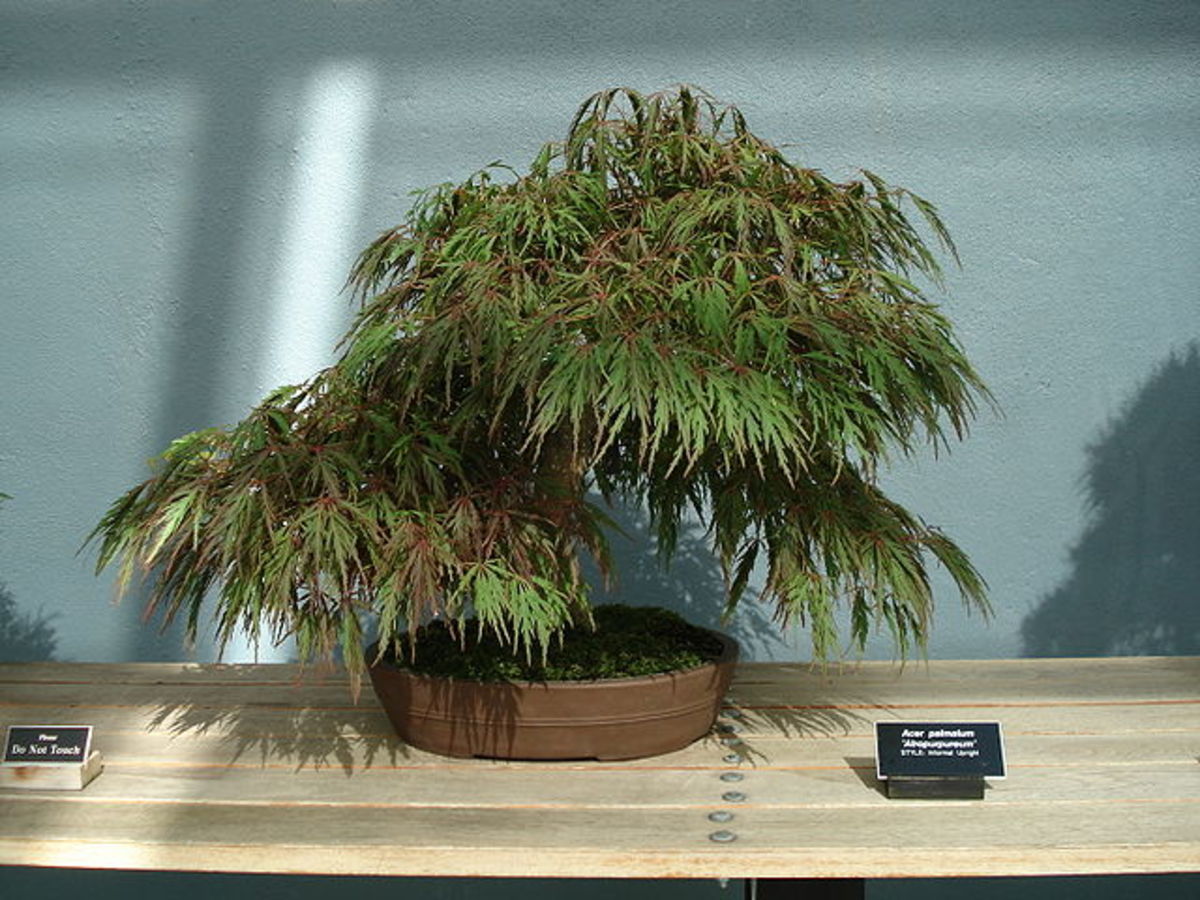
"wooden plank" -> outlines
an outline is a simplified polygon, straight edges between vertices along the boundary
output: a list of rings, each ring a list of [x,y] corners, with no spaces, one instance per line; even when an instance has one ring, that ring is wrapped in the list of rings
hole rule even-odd
[[[306,726],[352,726],[360,730],[390,731],[386,718],[373,695],[364,695],[356,706],[339,692],[336,698],[323,695],[325,691],[296,689],[290,703],[242,702],[222,688],[205,688],[212,693],[202,698],[179,695],[154,686],[125,687],[121,693],[100,692],[85,694],[77,687],[23,685],[17,690],[0,694],[0,720],[28,720],[87,712],[90,721],[105,721],[152,731],[209,732],[215,729],[268,730],[289,722]],[[1073,731],[1085,733],[1156,730],[1200,725],[1200,698],[1130,701],[1011,705],[1004,706],[961,704],[922,705],[917,703],[846,707],[736,708],[739,719],[727,714],[721,718],[750,734],[812,736],[837,733],[869,733],[875,720],[967,720],[1010,721],[1014,729],[1054,733]]]
[[[710,850],[675,849],[664,853],[645,848],[634,852],[602,845],[583,848],[546,847],[520,858],[520,867],[514,867],[514,855],[522,852],[518,847],[440,847],[412,849],[394,845],[371,847],[292,846],[280,843],[210,845],[200,857],[194,845],[165,837],[152,842],[107,840],[85,843],[40,837],[33,839],[0,839],[0,861],[29,866],[284,874],[480,877],[677,878],[823,878],[986,877],[1149,874],[1196,871],[1197,846],[1193,843],[1087,845],[1071,844],[1024,847],[990,846],[982,853],[975,848],[915,847],[860,848],[853,844],[841,847],[747,849],[744,844],[733,853]]]
[[[730,693],[735,702],[757,707],[774,705],[784,708],[800,705],[848,709],[911,704],[933,705],[966,703],[978,706],[983,697],[993,706],[1031,706],[1065,702],[1075,704],[1092,700],[1107,702],[1178,698],[1197,699],[1197,686],[1200,682],[1200,658],[1192,657],[940,661],[910,663],[902,668],[886,663],[865,663],[824,668],[798,664],[751,664],[740,667]]]
[[[1007,760],[1010,766],[1139,765],[1154,762],[1195,761],[1200,732],[1165,732],[1154,734],[1076,735],[1006,734],[1005,739]],[[733,747],[750,766],[792,766],[815,765],[835,766],[846,759],[874,758],[874,741],[869,735],[833,736],[815,740],[755,739]]]
[[[641,876],[734,877],[906,877],[1155,871],[1165,863],[1184,872],[1195,866],[1200,845],[1192,832],[1200,806],[1191,801],[1143,803],[1098,800],[1040,805],[990,803],[895,804],[882,816],[879,808],[746,809],[733,824],[739,839],[728,845],[714,845],[708,837],[714,827],[701,812],[689,809],[607,810],[410,807],[400,815],[390,807],[309,805],[284,814],[273,805],[172,802],[7,803],[0,825],[0,863],[13,862],[14,844],[27,839],[34,846],[19,858],[52,859],[54,865],[95,864],[90,842],[136,848],[143,866],[162,865],[154,853],[159,846],[191,848],[185,869],[314,872],[313,863],[341,854],[335,870],[377,874]],[[129,853],[113,855],[128,865]],[[245,860],[258,854],[253,868]]]
[[[0,683],[0,706],[18,707],[36,704],[73,708],[81,706],[119,707],[130,706],[158,707],[165,702],[176,708],[193,710],[242,708],[283,709],[311,708],[337,710],[371,709],[378,707],[368,683],[356,704],[347,684],[314,684],[270,680],[259,683],[251,681],[195,684],[159,684],[147,682],[16,682]]]
[[[747,770],[737,784],[719,780],[724,769],[623,768],[607,769],[595,766],[556,770],[543,766],[482,766],[469,764],[357,770],[352,776],[331,767],[299,774],[287,768],[228,767],[200,765],[112,766],[80,797],[65,798],[67,802],[87,803],[114,800],[170,801],[181,798],[189,802],[300,805],[390,806],[399,809],[414,806],[477,808],[519,807],[621,809],[811,807],[890,806],[874,776],[873,760],[864,759],[861,765]],[[1039,767],[1017,770],[1009,779],[989,782],[988,800],[1003,803],[1114,799],[1132,802],[1200,800],[1200,769],[1190,760],[1122,767],[1101,765],[1066,768]],[[732,789],[745,795],[746,800],[730,803],[721,797]]]
[[[156,734],[98,732],[98,744],[111,766],[195,764],[220,766],[271,767],[294,771],[310,768],[333,768],[352,772],[372,768],[419,768],[446,765],[444,758],[405,746],[391,736],[339,735],[335,738],[289,736],[285,733],[234,740],[219,736],[175,737]],[[752,740],[736,746],[722,746],[708,739],[683,750],[649,759],[593,763],[527,763],[543,772],[572,772],[587,768],[612,770],[644,768],[648,770],[743,767],[752,768],[824,768],[845,766],[848,759],[872,759],[875,745],[869,734],[798,740]],[[1194,762],[1200,741],[1199,732],[1165,732],[1161,733],[1102,735],[1006,735],[1008,762],[1014,768],[1090,765],[1128,766],[1162,762]],[[483,763],[462,760],[458,765],[474,768]]]
[[[104,752],[109,765],[176,763],[283,767],[289,769],[332,767],[349,771],[370,767],[409,767],[441,764],[444,759],[401,744],[382,715],[326,718],[323,714],[297,715],[255,710],[249,717],[218,718],[213,725],[202,719],[180,728],[148,724],[142,710],[103,709],[87,711],[86,719],[96,727],[96,746]],[[1021,719],[1003,718],[1009,761],[1013,766],[1090,764],[1131,765],[1160,761],[1193,760],[1200,741],[1200,723],[1188,711],[1174,710],[1171,718],[1153,717],[1141,728],[1128,727],[1128,719],[1121,715],[1122,727],[1106,734],[1102,732],[1103,713],[1089,709],[1087,729],[1063,716],[1060,733],[1023,729]],[[615,767],[688,768],[721,766],[725,755],[735,755],[746,765],[768,767],[840,766],[849,758],[873,758],[873,736],[864,723],[851,732],[797,737],[751,729],[734,736],[736,743],[726,745],[711,736],[686,749],[649,760],[612,763]],[[29,721],[52,722],[53,708],[39,708]],[[562,763],[546,763],[547,771],[565,767]],[[71,710],[67,718],[76,719],[80,710]]]
[[[111,663],[80,662],[64,663],[48,662],[0,663],[0,690],[7,684],[37,683],[50,684],[234,684],[274,684],[289,685],[299,682],[314,684],[326,683],[348,687],[349,679],[341,669],[309,667],[283,663],[261,664],[229,664],[166,662],[145,663],[141,662]]]
[[[1100,703],[1010,706],[1002,707],[979,705],[932,706],[915,704],[854,708],[772,710],[746,709],[738,720],[725,715],[721,721],[735,724],[740,733],[748,737],[795,736],[801,738],[837,734],[871,734],[874,721],[1000,721],[1008,733],[1083,734],[1112,733],[1139,733],[1168,730],[1200,730],[1200,703],[1199,699],[1110,703]]]

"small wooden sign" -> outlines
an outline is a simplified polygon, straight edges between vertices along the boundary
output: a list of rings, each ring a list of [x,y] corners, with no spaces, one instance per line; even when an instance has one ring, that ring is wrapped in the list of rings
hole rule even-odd
[[[30,726],[10,726],[7,731],[0,769],[0,786],[11,788],[44,789],[81,789],[102,771],[102,761],[99,753],[91,750],[93,726],[71,725],[34,725]]]
[[[887,783],[889,797],[898,798],[940,797],[982,799],[985,778],[1003,779],[1006,775],[1001,729],[999,722],[875,722],[877,778]]]

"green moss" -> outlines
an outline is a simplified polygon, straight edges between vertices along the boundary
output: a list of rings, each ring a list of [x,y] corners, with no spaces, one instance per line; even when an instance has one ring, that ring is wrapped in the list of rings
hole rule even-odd
[[[404,658],[391,660],[417,673],[482,681],[575,681],[640,676],[698,667],[720,656],[723,644],[710,632],[690,624],[679,616],[662,608],[603,605],[593,611],[595,629],[585,626],[569,628],[546,652],[545,659],[535,650],[530,659],[499,640],[489,629],[481,629],[471,620],[460,631],[439,620],[416,631],[415,653],[405,652]]]

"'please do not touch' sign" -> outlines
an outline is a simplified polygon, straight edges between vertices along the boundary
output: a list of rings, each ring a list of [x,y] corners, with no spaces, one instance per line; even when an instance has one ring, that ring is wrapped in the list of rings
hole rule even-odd
[[[101,772],[103,767],[101,755],[92,749],[92,726],[78,725],[13,725],[7,731],[0,766],[0,787],[23,789],[82,789]]]

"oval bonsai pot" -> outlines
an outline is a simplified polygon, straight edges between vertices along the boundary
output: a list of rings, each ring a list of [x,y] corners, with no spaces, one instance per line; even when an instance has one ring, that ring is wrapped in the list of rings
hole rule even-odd
[[[699,667],[648,676],[580,681],[516,682],[485,682],[420,675],[384,660],[369,666],[373,688],[398,735],[411,746],[447,756],[532,760],[598,759],[613,760],[657,755],[685,747],[710,731],[731,680],[739,649],[734,639],[715,633],[724,647],[719,657]],[[377,654],[377,644],[368,649],[368,659]]]

